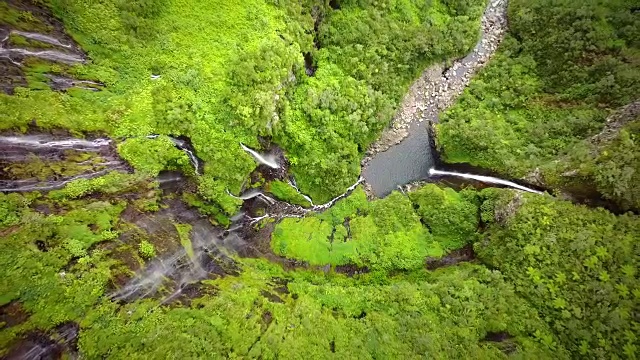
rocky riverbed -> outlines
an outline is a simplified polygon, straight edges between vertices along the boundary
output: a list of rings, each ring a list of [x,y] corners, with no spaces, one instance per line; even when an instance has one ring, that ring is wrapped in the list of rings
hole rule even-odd
[[[366,165],[374,154],[385,151],[404,140],[409,134],[417,129],[419,124],[425,121],[435,124],[438,120],[438,113],[452,105],[468,84],[473,76],[488,62],[497,49],[503,38],[507,28],[507,0],[494,0],[489,3],[481,20],[481,30],[480,39],[473,50],[465,57],[456,61],[447,69],[444,63],[434,65],[425,70],[409,89],[389,127],[370,148],[362,164]]]

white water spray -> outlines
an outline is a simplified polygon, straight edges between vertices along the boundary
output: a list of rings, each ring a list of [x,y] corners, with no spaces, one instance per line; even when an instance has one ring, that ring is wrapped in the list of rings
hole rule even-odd
[[[11,33],[19,35],[26,38],[50,44],[55,46],[59,46],[67,49],[72,48],[72,44],[65,44],[53,37],[37,33],[25,32],[17,30],[12,30]]]
[[[238,196],[233,195],[232,193],[227,190],[228,195],[236,199],[242,200],[244,201],[257,197],[261,198],[261,199],[270,204],[275,204],[277,201],[261,192],[261,191],[253,189],[246,192]]]
[[[242,143],[240,144],[243,149],[254,157],[258,163],[265,165],[271,168],[276,169],[280,168],[280,166],[276,161],[274,156],[270,155],[263,155],[247,147],[243,144]]]
[[[350,195],[354,189],[364,181],[364,178],[360,177],[355,183],[348,188],[347,189],[343,194],[339,195],[328,202],[324,204],[320,205],[316,205],[312,207],[312,210],[316,211],[325,210],[329,208],[334,205],[337,201]]]
[[[14,56],[29,56],[51,61],[55,62],[59,62],[67,64],[72,65],[79,63],[84,63],[85,59],[80,56],[61,52],[52,50],[36,51],[32,51],[24,49],[10,49],[0,48],[0,57],[6,57],[10,59]]]
[[[312,207],[315,206],[313,203],[312,199],[307,195],[301,192],[297,186],[297,184],[294,178],[290,178],[289,183],[297,192],[299,194],[306,200],[309,202]]]
[[[439,175],[449,176],[453,176],[463,178],[470,179],[486,183],[498,184],[524,191],[539,194],[543,194],[543,192],[537,190],[531,189],[513,182],[493,177],[487,176],[478,175],[461,173],[442,171],[431,168],[429,171],[430,176]]]
[[[75,139],[53,140],[48,140],[48,138],[43,136],[2,136],[0,139],[0,143],[2,143],[19,146],[37,148],[50,148],[67,149],[86,150],[99,148],[111,145],[111,139],[100,138],[93,140]]]

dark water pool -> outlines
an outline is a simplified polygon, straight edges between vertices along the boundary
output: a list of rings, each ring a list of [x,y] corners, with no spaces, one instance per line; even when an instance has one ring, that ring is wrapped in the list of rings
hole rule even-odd
[[[426,123],[414,124],[408,136],[400,143],[390,148],[386,151],[376,154],[363,169],[362,174],[365,180],[371,187],[374,194],[379,197],[384,197],[400,186],[411,182],[426,179],[429,175],[429,169],[434,166],[435,162],[433,155]]]

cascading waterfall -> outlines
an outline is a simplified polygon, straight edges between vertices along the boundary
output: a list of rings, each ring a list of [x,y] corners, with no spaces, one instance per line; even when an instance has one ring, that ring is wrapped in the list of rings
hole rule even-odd
[[[0,136],[0,166],[18,163],[28,163],[37,158],[41,161],[65,161],[78,167],[78,172],[59,178],[55,178],[44,181],[36,177],[16,179],[0,179],[0,192],[14,192],[47,191],[59,189],[71,182],[80,179],[89,179],[105,175],[110,171],[127,169],[127,164],[112,153],[112,141],[104,138],[90,140],[70,138],[64,139],[57,139],[41,135],[29,135],[27,136]],[[94,153],[88,160],[78,162],[65,160],[70,152]]]
[[[170,138],[176,147],[177,147],[181,150],[186,153],[191,162],[194,167],[194,170],[196,174],[200,175],[199,159],[196,156],[192,150],[190,150],[186,142],[182,140],[171,137]]]
[[[12,30],[10,34],[15,34],[26,38],[38,41],[52,45],[70,49],[73,47],[71,44],[64,44],[59,40],[55,38],[50,36],[37,33],[20,31],[18,30]]]
[[[297,186],[297,184],[294,178],[292,177],[288,182],[297,192],[299,194],[313,206],[314,206],[314,204],[311,198],[307,195],[301,192]]]
[[[25,49],[13,48],[9,49],[5,48],[0,48],[0,57],[3,57],[11,59],[16,56],[23,57],[34,57],[46,60],[55,62],[59,62],[71,65],[77,64],[86,62],[84,58],[78,55],[71,54],[65,53],[59,51],[51,50],[33,51]]]
[[[273,169],[277,169],[281,167],[280,166],[277,162],[274,156],[270,155],[263,155],[247,147],[244,144],[240,143],[241,147],[247,152],[253,156],[259,164],[265,165]]]
[[[476,175],[472,174],[460,173],[446,171],[442,171],[431,168],[429,171],[430,176],[453,176],[468,179],[479,181],[484,183],[497,184],[502,185],[524,191],[539,194],[545,194],[541,191],[531,189],[513,182],[489,176]]]
[[[0,136],[0,145],[3,144],[8,146],[23,147],[37,149],[45,148],[68,149],[72,149],[82,151],[92,151],[109,146],[112,142],[110,139],[100,138],[92,140],[76,139],[77,138],[68,139],[52,140],[46,136],[36,135],[30,136]]]

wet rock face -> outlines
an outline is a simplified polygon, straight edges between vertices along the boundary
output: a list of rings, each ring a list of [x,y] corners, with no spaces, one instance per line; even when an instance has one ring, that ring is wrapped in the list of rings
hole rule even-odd
[[[462,248],[452,251],[447,255],[441,258],[436,259],[428,258],[426,261],[426,267],[430,270],[434,270],[441,267],[452,266],[462,262],[468,262],[473,260],[476,258],[473,248],[474,247],[470,244]]]
[[[17,11],[27,12],[33,20],[25,20],[25,22],[11,25],[5,24],[0,24],[0,90],[10,95],[14,93],[16,87],[24,87],[28,85],[25,78],[25,62],[31,59],[68,66],[85,63],[87,58],[85,53],[80,47],[66,32],[61,22],[53,16],[45,6],[36,6],[32,2],[20,0],[10,0],[7,5]],[[73,79],[60,74],[45,74],[48,80],[47,82],[53,90],[64,91],[73,87],[93,91],[99,91],[104,85],[95,81]]]
[[[113,142],[104,138],[82,139],[46,134],[22,135],[8,135],[0,135],[0,180],[0,191],[7,192],[32,191],[47,191],[60,188],[71,181],[82,178],[88,179],[103,175],[114,170],[128,170],[128,165],[118,157]]]
[[[24,322],[28,319],[29,315],[19,302],[14,301],[0,307],[0,329],[9,328],[20,324]]]
[[[80,329],[79,324],[72,322],[67,322],[57,326],[53,331],[46,332],[36,331],[25,334],[22,338],[12,345],[3,359],[27,360],[48,360],[61,359],[66,354],[65,358],[77,358],[78,344],[78,337]]]

